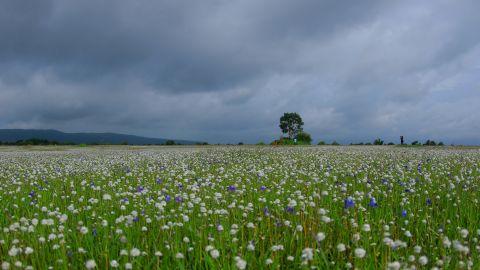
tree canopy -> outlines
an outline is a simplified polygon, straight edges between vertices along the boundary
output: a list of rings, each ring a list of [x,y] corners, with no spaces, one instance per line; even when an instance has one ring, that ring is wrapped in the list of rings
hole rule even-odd
[[[288,138],[292,139],[296,137],[297,136],[299,132],[303,131],[303,127],[304,123],[301,117],[298,113],[294,112],[290,113],[284,113],[284,114],[280,119],[280,124],[279,126],[284,134],[287,134]]]

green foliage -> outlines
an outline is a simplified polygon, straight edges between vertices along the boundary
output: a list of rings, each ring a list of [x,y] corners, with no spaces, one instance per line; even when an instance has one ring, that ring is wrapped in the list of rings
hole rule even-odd
[[[239,142],[238,145],[244,145],[244,143],[243,142]]]
[[[420,144],[419,141],[416,140],[412,142],[411,145],[416,146],[414,145],[419,145]]]
[[[340,145],[337,141],[334,140],[331,145],[337,146]]]
[[[261,141],[256,144],[257,145],[264,145],[266,144],[262,141]]]
[[[319,141],[317,145],[326,145],[325,141]]]
[[[429,146],[435,146],[436,144],[437,143],[433,140],[428,140],[422,145]]]
[[[386,145],[396,145],[392,142],[390,142]]]
[[[302,131],[298,133],[296,137],[297,141],[297,144],[310,145],[312,140],[311,136],[310,134],[303,131]]]
[[[384,143],[384,141],[379,138],[378,138],[374,140],[373,144],[376,145],[383,145]]]
[[[175,141],[171,140],[167,140],[165,143],[165,145],[176,145]]]
[[[283,133],[288,135],[288,138],[292,139],[296,137],[299,132],[303,131],[303,127],[304,123],[301,117],[298,113],[294,112],[290,113],[284,113],[284,115],[280,118],[280,122],[279,126],[281,129]]]
[[[273,141],[271,144],[274,145],[295,145],[295,144],[294,140],[286,137],[283,137],[278,140]]]

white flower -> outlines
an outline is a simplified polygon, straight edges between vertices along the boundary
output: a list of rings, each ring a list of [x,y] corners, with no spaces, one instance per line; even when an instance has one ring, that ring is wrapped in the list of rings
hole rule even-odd
[[[401,266],[401,264],[397,261],[393,261],[395,262],[388,263],[387,267],[388,269],[389,270],[399,270]]]
[[[125,269],[129,270],[133,268],[133,265],[131,263],[127,262],[125,265]]]
[[[296,231],[301,232],[303,229],[302,225],[297,225],[296,227]]]
[[[106,201],[111,200],[111,198],[112,198],[110,194],[104,194],[103,196],[103,200],[108,200]]]
[[[416,245],[414,248],[414,252],[418,254],[419,253],[420,253],[422,249],[421,246]]]
[[[268,265],[269,265],[273,263],[273,260],[269,258],[268,259],[267,258],[265,262],[267,266]]]
[[[462,238],[466,238],[467,237],[469,233],[468,230],[464,229],[463,228],[460,232],[460,233],[462,237]]]
[[[369,232],[371,229],[369,224],[364,224],[362,230],[366,232]]]
[[[158,251],[156,251],[155,254],[155,256],[160,257],[164,256],[163,255],[162,252]]]
[[[33,253],[34,252],[33,248],[29,247],[26,247],[24,251],[25,254],[28,255]]]
[[[85,267],[88,269],[94,269],[96,266],[96,264],[94,260],[88,260],[87,262],[86,260]]]
[[[250,251],[254,251],[255,250],[255,246],[250,242],[247,246],[247,250]]]
[[[337,245],[337,248],[338,252],[343,252],[347,249],[346,248],[345,244],[341,243]]]
[[[183,254],[179,252],[179,254],[178,252],[175,256],[176,259],[183,259],[184,257],[184,255]]]
[[[448,237],[446,237],[443,239],[443,243],[444,247],[449,248],[451,247],[451,242]]]
[[[220,254],[218,250],[216,249],[212,249],[210,252],[211,257],[214,259],[218,258]]]
[[[363,258],[366,254],[366,253],[365,249],[361,248],[356,248],[354,251],[355,257],[359,258]]]
[[[428,262],[428,258],[425,256],[421,256],[418,260],[421,265],[426,265]]]
[[[14,245],[8,252],[8,255],[12,257],[13,257],[17,256],[20,250],[15,247]]]
[[[241,270],[244,270],[246,268],[247,262],[239,257],[237,257],[235,258],[236,262],[236,267]]]
[[[317,233],[316,237],[315,237],[318,242],[320,242],[324,240],[326,236],[325,235],[323,232],[318,232],[320,233]]]
[[[6,262],[2,262],[1,266],[2,270],[6,270],[10,269],[10,263],[5,261]]]
[[[141,252],[139,249],[135,248],[134,248],[130,250],[130,256],[135,257],[140,256]]]
[[[110,263],[110,265],[112,268],[116,268],[120,265],[119,264],[116,260],[112,260]]]
[[[288,256],[287,259],[289,261],[293,261],[294,259],[294,257],[292,256]]]
[[[301,254],[302,260],[306,261],[310,261],[313,260],[313,249],[311,248],[306,248],[302,250],[302,256]]]
[[[80,233],[85,235],[86,234],[88,233],[88,228],[84,226],[83,225],[80,229]]]

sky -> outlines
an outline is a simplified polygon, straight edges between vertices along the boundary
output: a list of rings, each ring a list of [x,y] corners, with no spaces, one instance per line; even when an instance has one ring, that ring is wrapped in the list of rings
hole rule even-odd
[[[480,1],[445,0],[433,1],[408,0],[404,1],[240,0],[168,0],[81,0],[0,0],[0,128],[51,128],[69,132],[115,132],[154,137],[199,140],[212,143],[269,142],[281,136],[278,120],[284,112],[298,112],[304,120],[304,130],[311,134],[314,140],[335,141],[343,143],[372,141],[377,137],[398,143],[400,134],[408,141],[432,139],[450,144],[480,144]]]

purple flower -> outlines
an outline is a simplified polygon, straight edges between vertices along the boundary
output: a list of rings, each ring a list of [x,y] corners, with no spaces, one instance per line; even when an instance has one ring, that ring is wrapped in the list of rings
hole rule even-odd
[[[263,208],[263,213],[266,217],[267,216],[269,215],[269,211],[267,207]]]
[[[35,192],[36,191],[31,191],[29,194],[30,197],[32,198],[36,195]]]
[[[161,184],[162,183],[162,179],[161,178],[157,178],[156,181],[157,184]]]
[[[350,197],[348,197],[348,198],[344,200],[344,207],[345,209],[352,208],[356,205],[355,204],[354,200]]]
[[[228,185],[228,190],[232,192],[235,192],[236,191],[236,187],[232,185],[230,185],[229,187]]]
[[[171,200],[171,196],[170,195],[166,195],[165,197],[165,201],[168,202],[172,201]]]
[[[294,213],[294,208],[290,206],[287,206],[286,208],[286,212],[290,213]]]
[[[261,191],[265,191],[267,188],[266,187],[262,185],[261,188],[260,186]]]
[[[144,187],[142,186],[138,186],[137,188],[137,192],[140,193],[144,191]]]
[[[175,202],[180,203],[184,200],[183,199],[181,196],[176,196],[175,198]]]
[[[406,210],[402,210],[401,215],[403,216],[401,217],[406,217],[407,215],[407,211]]]
[[[134,222],[138,222],[139,221],[139,217],[137,216],[135,216],[133,220]]]

